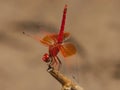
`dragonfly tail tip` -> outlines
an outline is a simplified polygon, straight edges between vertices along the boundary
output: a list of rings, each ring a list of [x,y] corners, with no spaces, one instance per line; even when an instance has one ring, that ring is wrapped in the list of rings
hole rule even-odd
[[[66,3],[64,8],[67,8],[67,4]]]

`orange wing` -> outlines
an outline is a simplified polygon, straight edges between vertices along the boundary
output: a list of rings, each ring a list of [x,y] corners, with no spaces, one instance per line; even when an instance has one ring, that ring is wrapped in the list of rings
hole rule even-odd
[[[57,36],[57,34],[53,34],[47,35],[43,38],[41,38],[37,36],[35,36],[25,32],[22,33],[38,41],[38,42],[42,42],[41,43],[47,46],[52,45],[55,43],[57,43],[58,34]],[[66,39],[71,35],[68,33],[64,33],[64,37],[63,35],[65,41],[65,39]]]
[[[74,55],[76,53],[76,49],[74,45],[71,43],[66,43],[60,46],[60,50],[62,54],[64,57],[68,57]]]
[[[64,41],[68,39],[70,37],[70,33],[69,32],[65,32],[63,37],[64,39]]]
[[[48,36],[53,39],[55,42],[59,40],[57,40],[58,38],[58,34],[52,34]],[[70,33],[69,32],[65,32],[63,35],[63,40],[65,40],[69,38],[70,37]]]
[[[47,39],[47,35],[46,37],[44,37],[43,41],[40,37],[36,36],[35,36],[25,32],[22,33],[38,41],[39,42],[43,43],[45,45],[49,46],[51,44],[47,41],[45,41],[50,39]],[[44,39],[45,39],[45,40],[44,41]]]
[[[43,38],[41,38],[43,39],[39,41],[45,45],[54,45],[52,44],[57,43],[58,35],[59,34],[50,34],[52,35],[48,35]],[[64,33],[64,37],[63,35],[64,39],[64,40],[68,39],[70,35],[70,33],[66,33],[68,32]]]
[[[49,45],[48,46],[53,44],[54,42],[55,44],[55,41],[53,37],[50,36],[52,35],[48,35],[43,38],[42,39],[40,42],[45,45]]]

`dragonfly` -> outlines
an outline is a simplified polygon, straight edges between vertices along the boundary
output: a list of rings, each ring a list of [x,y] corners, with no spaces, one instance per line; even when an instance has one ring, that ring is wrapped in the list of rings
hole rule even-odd
[[[66,58],[67,57],[74,55],[76,53],[76,49],[74,45],[73,44],[69,42],[64,42],[70,37],[70,33],[68,32],[64,32],[66,17],[67,9],[67,5],[64,6],[64,7],[62,19],[60,30],[58,33],[59,34],[50,34],[43,37],[42,39],[36,36],[33,36],[29,34],[26,34],[24,31],[23,33],[27,35],[32,37],[43,44],[48,47],[48,53],[45,53],[42,58],[43,61],[50,64],[49,65],[49,66],[56,67],[58,64],[58,68],[60,68],[62,64],[62,63],[58,56],[58,53],[61,52],[62,56]]]

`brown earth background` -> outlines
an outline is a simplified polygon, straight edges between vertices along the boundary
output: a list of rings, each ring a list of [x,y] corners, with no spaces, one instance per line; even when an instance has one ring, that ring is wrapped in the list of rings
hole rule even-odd
[[[79,84],[86,90],[120,90],[120,1],[118,0],[67,0],[69,1],[63,0],[0,0],[0,90],[60,90],[61,87],[57,81],[49,75],[46,71],[47,67],[45,63],[41,61],[41,58],[46,51],[47,53],[47,48],[37,42],[29,37],[22,34],[23,31],[36,35],[42,36],[44,32],[58,32],[60,26],[63,8],[65,3],[68,2],[68,7],[67,20],[65,30],[71,33],[71,37],[69,41],[75,44],[78,53],[72,57],[67,61],[71,66],[71,72],[73,69],[73,72],[78,71],[78,70],[74,69],[74,63],[76,59],[79,61],[78,66],[79,64]],[[63,73],[67,75],[65,69],[65,65],[64,63],[62,70]]]

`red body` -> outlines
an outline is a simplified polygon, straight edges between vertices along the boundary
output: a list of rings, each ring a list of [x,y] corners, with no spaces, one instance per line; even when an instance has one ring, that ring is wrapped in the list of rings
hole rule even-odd
[[[41,39],[41,38],[35,36],[29,35],[31,34],[27,34],[24,32],[22,33],[25,34],[28,36],[29,36],[36,39],[38,41],[47,46],[49,50],[48,49],[48,53],[45,53],[42,59],[44,61],[51,64],[48,65],[54,66],[56,64],[60,65],[61,63],[61,62],[58,57],[59,56],[57,56],[60,51],[64,57],[67,57],[75,54],[76,53],[76,49],[72,43],[64,43],[62,42],[66,40],[66,38],[68,38],[70,34],[68,32],[66,33],[64,32],[66,17],[67,9],[67,5],[65,5],[63,13],[62,21],[60,30],[58,34],[55,34],[47,35]]]
[[[67,5],[65,5],[63,13],[62,21],[60,31],[58,37],[58,43],[62,43],[62,42],[64,38],[63,35],[64,37],[64,30],[66,17],[67,9]]]
[[[57,42],[54,42],[54,44],[49,46],[49,52],[50,56],[55,57],[56,57],[59,51],[60,51],[59,48],[60,45],[58,44],[61,44],[63,42],[64,36],[64,30],[66,17],[67,9],[67,5],[65,5],[63,13],[62,21],[60,31],[57,38]]]
[[[56,60],[56,56],[58,59],[57,54],[58,54],[60,50],[60,46],[62,46],[59,44],[63,44],[62,43],[64,39],[64,38],[69,36],[69,33],[64,33],[65,22],[66,18],[67,9],[67,5],[65,5],[63,13],[62,21],[60,30],[58,36],[57,34],[55,35],[51,35],[50,37],[50,35],[43,38],[43,41],[50,40],[46,43],[47,42],[41,42],[48,45],[49,47],[49,57],[51,57],[55,62]],[[48,61],[48,54],[47,57],[45,53],[44,58],[43,60],[45,61]],[[49,43],[52,41],[54,43]],[[46,60],[45,58],[46,56]]]
[[[49,48],[49,53],[51,57],[53,57],[57,56],[57,55],[59,51],[59,49],[58,44],[54,44],[56,45],[50,45]]]
[[[41,41],[40,39],[41,43],[42,43],[48,46],[49,50],[49,54],[44,54],[43,59],[45,62],[50,62],[50,65],[55,65],[56,64],[60,65],[61,63],[61,62],[58,57],[59,56],[57,56],[60,50],[62,54],[65,58],[66,57],[70,56],[76,53],[76,50],[73,44],[69,43],[63,43],[64,40],[69,37],[70,34],[68,33],[64,33],[64,30],[66,18],[67,9],[67,5],[65,5],[63,13],[62,21],[60,30],[58,34],[49,35],[45,36]],[[49,55],[49,59],[48,57]]]

